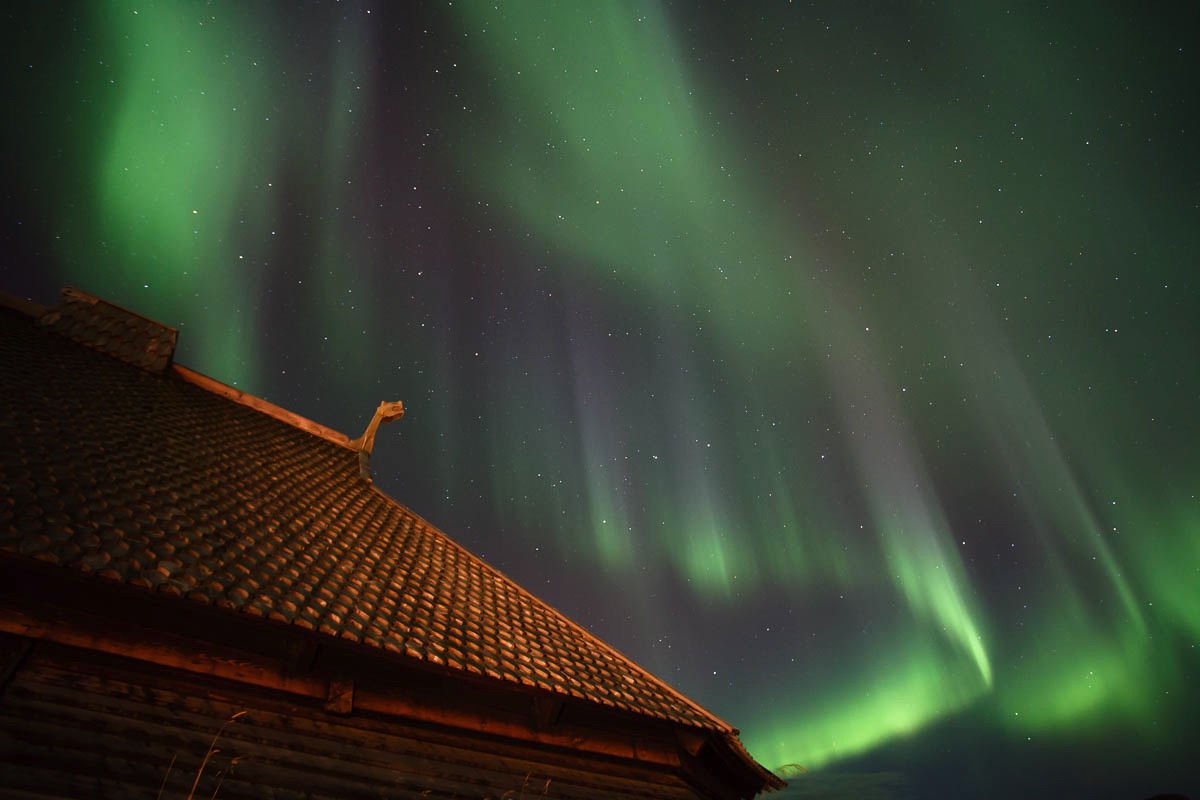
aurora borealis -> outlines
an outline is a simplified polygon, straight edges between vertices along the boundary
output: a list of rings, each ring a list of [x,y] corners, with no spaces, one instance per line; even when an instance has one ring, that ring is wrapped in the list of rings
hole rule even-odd
[[[67,283],[181,329],[178,362],[356,437],[382,399],[403,399],[407,417],[379,433],[372,464],[379,487],[695,700],[739,727],[749,751],[766,766],[805,765],[790,790],[879,778],[875,797],[1148,797],[1159,791],[1200,794],[1195,718],[1200,718],[1200,277],[1200,190],[1194,12],[1087,3],[1053,8],[942,3],[168,3],[19,4],[4,11],[5,168],[0,289],[50,304]]]

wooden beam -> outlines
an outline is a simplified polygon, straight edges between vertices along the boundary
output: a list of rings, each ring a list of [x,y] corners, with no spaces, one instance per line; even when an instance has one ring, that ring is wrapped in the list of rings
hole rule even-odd
[[[355,683],[353,679],[347,678],[334,678],[329,681],[328,695],[324,707],[327,712],[345,715],[352,713],[354,706]]]
[[[47,621],[10,608],[0,613],[0,631],[22,636],[145,661],[190,672],[223,678],[254,686],[274,689],[321,700],[327,697],[327,682],[314,676],[286,676],[280,669],[230,654],[220,653],[216,648],[206,649],[202,643],[141,631],[137,635],[111,625],[109,630],[79,627],[63,620]]]
[[[13,678],[21,667],[33,646],[33,640],[23,637],[13,637],[12,646],[4,655],[3,663],[0,667],[0,695],[3,695]]]

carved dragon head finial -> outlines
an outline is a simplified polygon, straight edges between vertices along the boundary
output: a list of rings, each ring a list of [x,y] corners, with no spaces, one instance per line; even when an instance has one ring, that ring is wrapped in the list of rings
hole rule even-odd
[[[376,434],[380,425],[399,419],[404,415],[404,408],[402,402],[398,400],[381,402],[362,436],[350,442],[351,447],[357,449],[359,456],[360,475],[370,481],[369,458],[373,447]]]
[[[401,400],[395,401],[387,401],[381,402],[376,412],[376,416],[380,418],[381,423],[386,423],[401,418],[404,414],[404,408]]]

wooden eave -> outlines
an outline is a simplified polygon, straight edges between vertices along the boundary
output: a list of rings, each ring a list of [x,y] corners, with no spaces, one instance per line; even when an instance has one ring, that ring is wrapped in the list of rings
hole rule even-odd
[[[367,651],[326,635],[155,594],[143,589],[66,573],[62,568],[0,553],[0,631],[38,641],[45,641],[134,660],[164,668],[217,678],[322,704],[329,713],[390,717],[468,732],[471,736],[501,737],[539,746],[590,753],[607,758],[630,759],[685,774],[696,772],[695,741],[714,738],[711,731],[687,730],[680,736],[680,726],[529,687],[518,687],[484,678],[474,678],[389,654]]]

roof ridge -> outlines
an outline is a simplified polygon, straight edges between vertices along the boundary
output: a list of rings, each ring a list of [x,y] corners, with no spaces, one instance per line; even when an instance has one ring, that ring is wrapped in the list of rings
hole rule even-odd
[[[49,309],[31,299],[0,290],[0,308],[7,308],[35,319],[39,318]]]
[[[154,319],[69,285],[61,290],[62,300],[58,306],[50,307],[11,293],[0,291],[0,307],[10,309],[30,317],[40,325],[76,342],[155,372],[171,372],[181,379],[209,392],[265,414],[285,423],[348,449],[355,449],[347,435],[268,401],[174,362],[173,357],[179,331]],[[78,331],[79,325],[70,326],[70,320],[91,309],[99,309],[98,315],[125,322],[126,327],[136,326],[147,340],[143,353],[139,353],[126,342],[99,341],[93,330]]]
[[[350,450],[355,450],[347,435],[268,401],[179,364],[172,364],[170,371],[181,379],[213,394],[259,412]]]
[[[150,372],[164,373],[172,363],[179,334],[178,330],[153,319],[81,290],[69,286],[62,289],[61,301],[57,307],[45,309],[37,318],[38,324],[78,343]]]

